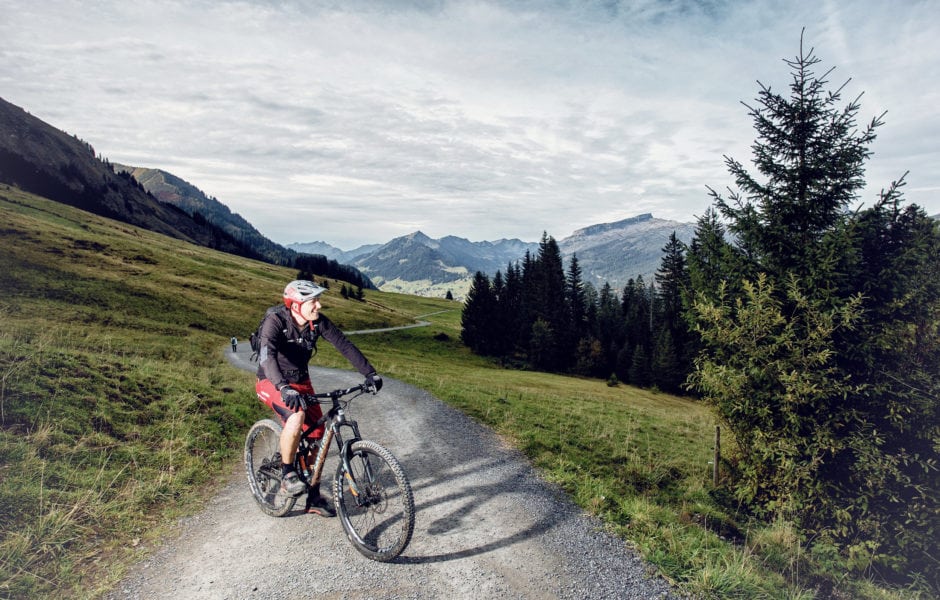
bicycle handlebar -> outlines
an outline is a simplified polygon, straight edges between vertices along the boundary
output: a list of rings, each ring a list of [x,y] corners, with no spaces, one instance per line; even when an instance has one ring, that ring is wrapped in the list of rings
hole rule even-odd
[[[358,385],[344,389],[336,389],[329,392],[314,393],[313,395],[305,395],[310,398],[339,398],[358,391],[365,392],[367,391],[365,384],[360,384]]]
[[[375,395],[378,391],[364,383],[347,388],[340,388],[327,392],[323,392],[311,394],[301,394],[301,404],[303,409],[306,410],[308,401],[312,401],[320,403],[319,399],[326,399],[337,400],[342,397],[356,392],[362,394],[371,392]]]
[[[326,392],[310,394],[301,394],[301,404],[303,409],[307,410],[307,400],[318,402],[322,398],[328,398],[335,401],[344,396],[357,392],[363,394],[372,390],[364,383],[348,388],[341,388]],[[322,416],[312,428],[313,429],[322,425],[328,421],[333,416],[335,407]],[[372,392],[377,394],[377,391]]]

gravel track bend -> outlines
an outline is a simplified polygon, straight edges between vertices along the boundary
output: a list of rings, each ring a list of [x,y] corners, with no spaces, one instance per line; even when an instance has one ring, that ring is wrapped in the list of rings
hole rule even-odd
[[[386,599],[566,599],[603,598],[620,599],[681,598],[686,597],[658,575],[620,540],[604,531],[600,523],[571,502],[558,487],[543,481],[519,452],[507,447],[494,433],[420,389],[389,378],[378,395],[357,397],[346,412],[359,422],[363,437],[387,446],[401,462],[413,486],[417,513],[414,535],[409,547],[391,564],[376,563],[363,557],[347,542],[338,519],[326,519],[295,511],[283,518],[266,517],[253,502],[240,460],[226,475],[229,482],[201,513],[178,522],[178,535],[168,536],[113,589],[108,599],[245,599],[249,598]],[[353,385],[362,381],[356,372],[312,367],[312,380],[319,391]],[[256,364],[249,362],[246,343],[235,353],[227,349],[225,355],[236,366],[254,371]],[[333,456],[324,468],[324,479],[331,478],[336,464]]]

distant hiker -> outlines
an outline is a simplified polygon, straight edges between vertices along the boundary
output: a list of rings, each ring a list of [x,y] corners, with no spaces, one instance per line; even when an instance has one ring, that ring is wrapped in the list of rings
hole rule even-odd
[[[259,364],[257,372],[256,392],[260,401],[272,408],[284,425],[279,442],[282,464],[281,491],[297,497],[307,491],[307,512],[330,518],[336,514],[330,504],[320,496],[319,489],[308,489],[295,471],[294,460],[300,440],[303,426],[313,427],[323,414],[318,403],[313,402],[305,407],[301,394],[314,394],[307,366],[316,348],[317,339],[321,336],[333,345],[366,379],[366,385],[374,391],[381,390],[382,380],[366,358],[326,316],[320,313],[321,305],[318,297],[327,289],[305,280],[294,280],[286,286],[283,293],[283,305],[269,308],[258,332]],[[324,431],[322,425],[311,434],[315,438],[322,438]]]
[[[234,335],[231,339],[232,353],[233,351],[233,353],[237,351],[237,339]]]
[[[255,332],[251,332],[249,340],[250,344],[251,354],[249,358],[250,361],[254,361],[258,359],[259,343],[259,336]]]

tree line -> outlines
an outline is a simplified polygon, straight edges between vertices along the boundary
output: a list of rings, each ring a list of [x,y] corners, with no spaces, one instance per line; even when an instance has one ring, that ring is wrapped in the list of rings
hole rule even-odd
[[[827,81],[833,69],[817,74],[818,57],[802,49],[789,61],[792,78],[786,95],[761,84],[754,106],[745,104],[758,136],[752,148],[754,173],[732,157],[724,158],[735,185],[722,194],[709,188],[712,204],[698,220],[693,238],[687,246],[672,236],[664,248],[662,264],[651,282],[638,277],[617,292],[605,284],[599,291],[583,282],[576,255],[564,266],[556,242],[544,233],[538,252],[490,278],[477,272],[464,307],[461,338],[475,352],[528,368],[593,376],[690,394],[713,406],[720,421],[733,433],[738,449],[727,465],[732,502],[758,518],[795,523],[810,554],[839,558],[848,571],[925,584],[940,591],[940,565],[936,552],[940,521],[940,227],[922,208],[903,201],[904,175],[880,192],[871,207],[856,206],[864,181],[864,167],[884,115],[858,125],[859,97],[842,104],[843,85],[832,89]]]
[[[679,316],[688,277],[684,247],[673,234],[664,250],[666,254],[663,265],[648,284],[641,275],[631,279],[622,290],[615,290],[606,282],[599,290],[584,281],[577,256],[573,254],[565,270],[556,239],[544,233],[535,256],[528,252],[521,262],[508,264],[505,275],[499,270],[492,279],[482,272],[476,273],[465,302],[462,320],[462,341],[476,353],[500,358],[508,364],[548,371],[607,378],[612,382],[624,382],[643,387],[654,386],[677,394],[691,365],[690,332]]]

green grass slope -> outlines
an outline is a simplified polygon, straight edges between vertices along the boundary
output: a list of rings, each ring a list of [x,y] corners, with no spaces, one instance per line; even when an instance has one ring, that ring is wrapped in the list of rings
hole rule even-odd
[[[107,585],[136,554],[135,550],[181,511],[193,510],[209,491],[207,482],[230,469],[247,426],[262,413],[253,392],[253,376],[225,365],[221,352],[232,334],[246,340],[266,307],[279,302],[279,292],[294,275],[291,270],[212,251],[0,186],[0,461],[0,597],[89,595]],[[337,293],[330,295],[334,318],[346,328],[376,327],[414,322],[410,316],[396,309],[344,300]]]
[[[220,473],[230,474],[249,424],[265,413],[253,395],[253,375],[230,367],[221,354],[232,334],[246,340],[266,307],[279,301],[279,292],[293,271],[213,251],[102,218],[0,185],[0,572],[0,597],[93,597],[104,593],[180,515],[196,512],[213,493]],[[684,399],[596,381],[500,369],[459,344],[461,304],[444,300],[368,291],[365,302],[345,300],[336,291],[327,296],[325,312],[346,331],[430,321],[432,326],[354,337],[381,373],[420,386],[494,429],[525,452],[543,473],[688,590],[705,597],[813,598],[812,573],[819,568],[787,526],[747,527],[744,517],[722,511],[710,483],[714,421],[708,409]],[[315,363],[349,368],[329,344],[322,344]],[[857,582],[841,597],[896,597]]]

